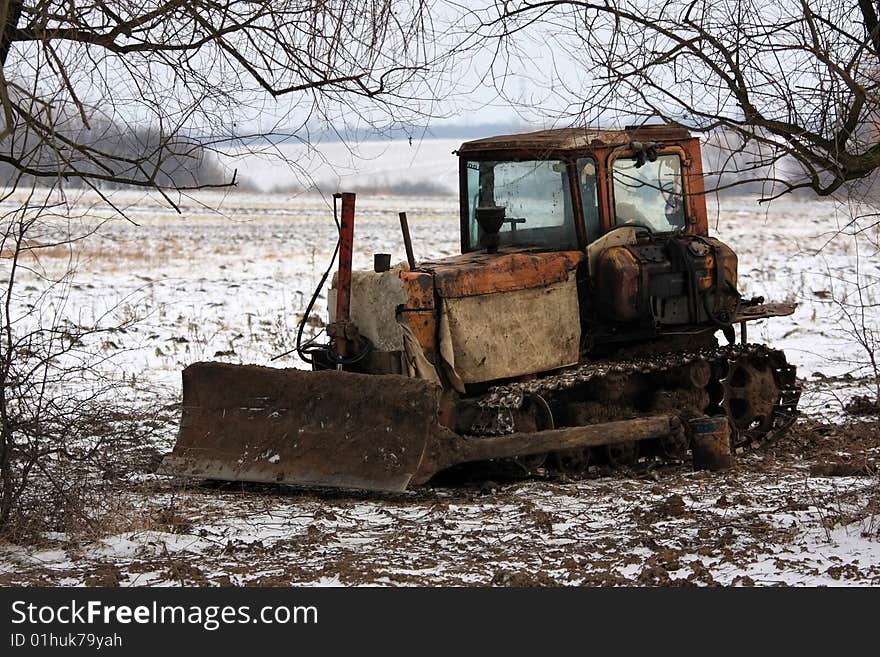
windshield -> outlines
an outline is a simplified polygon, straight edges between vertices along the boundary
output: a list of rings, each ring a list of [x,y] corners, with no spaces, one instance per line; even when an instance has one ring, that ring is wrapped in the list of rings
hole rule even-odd
[[[613,163],[615,219],[617,225],[640,224],[646,226],[655,232],[670,232],[684,229],[686,225],[680,157],[675,154],[659,155],[654,162],[647,161],[639,167],[636,158],[616,158]]]
[[[503,222],[499,231],[499,244],[504,245],[547,247],[555,249],[577,249],[577,237],[570,197],[568,172],[565,162],[560,160],[529,161],[467,161],[467,192],[469,231],[469,250],[482,249],[484,234],[476,220],[477,210],[494,208],[503,213]]]

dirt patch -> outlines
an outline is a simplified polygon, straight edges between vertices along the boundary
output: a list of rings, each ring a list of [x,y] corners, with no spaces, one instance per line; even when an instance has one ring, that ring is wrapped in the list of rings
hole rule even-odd
[[[86,575],[84,581],[85,586],[92,587],[118,587],[122,579],[122,575],[120,570],[115,564],[101,564],[91,573]]]
[[[878,473],[876,461],[866,461],[859,462],[826,462],[815,464],[810,467],[810,475],[814,477],[843,477],[874,476]]]
[[[856,416],[875,416],[880,415],[880,400],[871,397],[867,395],[855,395],[851,401],[844,406],[844,409],[848,414]]]
[[[492,585],[502,587],[549,587],[558,586],[559,583],[544,573],[514,572],[503,570],[499,570],[492,577]]]

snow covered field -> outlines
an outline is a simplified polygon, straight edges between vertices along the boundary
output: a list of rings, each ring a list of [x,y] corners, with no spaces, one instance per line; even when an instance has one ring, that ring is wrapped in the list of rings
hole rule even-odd
[[[867,355],[846,333],[832,297],[857,276],[853,242],[842,237],[827,242],[838,223],[832,204],[777,201],[766,211],[747,201],[725,200],[710,224],[739,254],[740,286],[746,294],[799,301],[796,315],[752,326],[749,339],[784,349],[806,383],[802,418],[790,440],[741,456],[733,470],[722,474],[692,473],[685,465],[579,481],[536,481],[479,489],[428,488],[397,496],[344,495],[261,487],[239,489],[184,488],[151,474],[146,466],[120,467],[114,486],[119,499],[119,522],[104,536],[83,541],[62,533],[48,536],[40,549],[0,546],[0,584],[153,584],[611,584],[636,583],[809,584],[880,583],[878,476],[821,476],[818,463],[876,461],[880,450],[880,432],[874,422],[852,425],[842,406],[865,387]],[[109,312],[111,317],[140,319],[130,330],[102,336],[96,347],[112,358],[106,367],[143,403],[163,407],[155,444],[143,446],[156,454],[168,451],[174,441],[181,368],[202,359],[296,367],[292,350],[297,323],[336,243],[330,198],[253,193],[204,194],[182,201],[180,216],[149,196],[128,193],[115,196],[134,224],[116,219],[83,244],[65,312],[74,321],[86,323]],[[458,248],[457,201],[453,198],[359,197],[357,203],[355,267],[370,268],[375,251],[404,259],[396,212],[408,212],[417,259],[454,254]],[[49,273],[67,268],[66,252],[45,253],[39,265]],[[880,276],[880,260],[863,258],[861,275]],[[78,203],[92,217],[106,211],[86,196]],[[25,283],[34,297],[42,290],[36,278]],[[874,306],[868,320],[880,325],[880,311]],[[327,299],[323,295],[315,312],[324,317]],[[868,288],[869,302],[879,302],[876,288]]]

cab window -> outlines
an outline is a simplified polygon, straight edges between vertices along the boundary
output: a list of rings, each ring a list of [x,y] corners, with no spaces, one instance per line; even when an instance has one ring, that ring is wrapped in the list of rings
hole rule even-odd
[[[641,166],[636,158],[618,158],[613,161],[612,168],[615,215],[615,225],[643,225],[658,233],[681,231],[686,227],[684,195],[680,157],[676,154],[659,155],[654,161],[645,161]]]
[[[491,161],[467,161],[467,192],[469,235],[469,250],[481,249],[482,230],[476,220],[477,208],[497,209],[503,211],[504,221],[499,232],[500,245],[562,249],[577,249],[577,236],[572,208],[568,170],[565,162],[560,160]]]

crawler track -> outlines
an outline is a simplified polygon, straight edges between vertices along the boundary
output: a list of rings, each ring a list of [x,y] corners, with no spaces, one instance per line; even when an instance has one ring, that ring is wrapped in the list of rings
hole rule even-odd
[[[523,407],[527,399],[540,398],[564,416],[567,409],[579,403],[592,404],[592,408],[606,409],[608,417],[625,417],[656,409],[657,399],[666,394],[666,410],[679,410],[684,417],[706,414],[727,414],[731,424],[732,448],[737,449],[783,434],[793,423],[801,390],[796,378],[796,368],[788,363],[783,352],[758,344],[738,344],[727,346],[666,353],[623,360],[600,360],[570,368],[545,377],[492,387],[478,402],[484,411],[473,427],[474,433],[494,436],[515,431],[515,411]],[[691,376],[696,382],[674,390],[665,388],[668,375],[688,376],[690,372],[704,372],[699,376]],[[684,407],[676,409],[674,405],[685,388],[690,392]],[[603,387],[613,391],[592,400],[587,399],[592,392]],[[653,399],[640,409],[636,398],[648,396]]]

